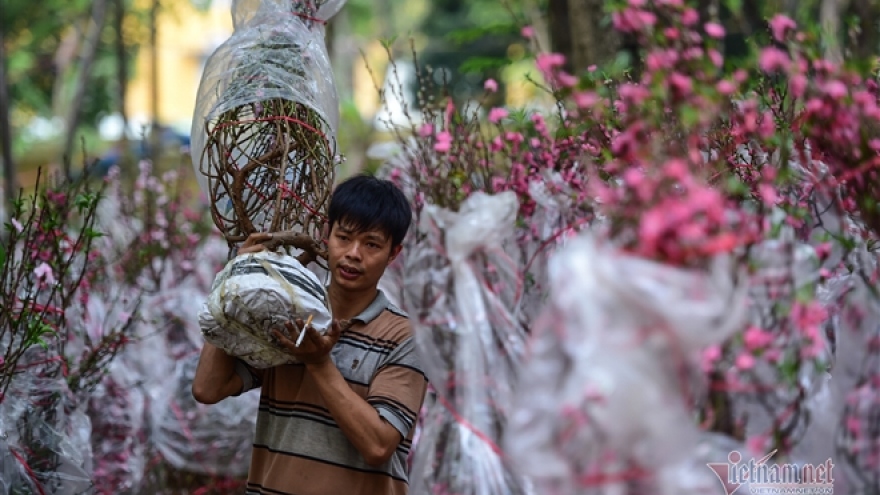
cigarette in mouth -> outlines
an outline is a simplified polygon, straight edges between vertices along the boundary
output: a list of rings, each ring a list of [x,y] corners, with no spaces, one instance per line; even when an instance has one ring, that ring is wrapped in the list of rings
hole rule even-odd
[[[313,315],[310,314],[308,317],[303,329],[301,331],[295,344],[297,348],[298,347],[300,346],[305,336],[307,330],[313,319]]]

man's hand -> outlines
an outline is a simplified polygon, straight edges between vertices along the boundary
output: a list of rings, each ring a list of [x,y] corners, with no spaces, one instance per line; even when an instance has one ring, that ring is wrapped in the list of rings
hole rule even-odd
[[[323,335],[310,326],[306,327],[305,323],[300,318],[294,322],[287,322],[286,327],[292,338],[287,337],[278,330],[273,330],[273,335],[297,360],[307,365],[321,365],[329,361],[330,352],[339,339],[343,330],[349,326],[349,322],[333,321],[330,329]],[[301,332],[306,332],[299,346],[295,345],[300,336]]]
[[[262,244],[274,238],[272,233],[254,233],[250,234],[238,251],[238,255],[256,253],[266,250],[266,247]]]

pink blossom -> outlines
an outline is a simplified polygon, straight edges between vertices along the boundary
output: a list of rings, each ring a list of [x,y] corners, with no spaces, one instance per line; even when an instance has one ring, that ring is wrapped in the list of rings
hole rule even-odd
[[[535,36],[535,32],[533,27],[531,26],[524,26],[521,30],[521,35],[525,38],[530,39],[534,37]]]
[[[690,94],[693,88],[692,80],[687,76],[683,74],[677,72],[672,74],[668,78],[670,86],[680,93],[685,95]]]
[[[701,367],[705,372],[711,371],[714,365],[721,357],[721,351],[720,346],[716,345],[711,345],[704,350],[701,354]]]
[[[599,100],[598,94],[593,91],[585,91],[583,92],[576,92],[572,95],[575,103],[579,108],[583,109],[590,108],[597,104]]]
[[[568,88],[573,87],[578,84],[578,78],[566,72],[561,72],[555,77],[560,86]]]
[[[766,347],[774,341],[773,335],[757,327],[749,327],[744,334],[744,343],[747,350],[754,351]]]
[[[496,124],[508,116],[508,111],[503,108],[497,107],[491,109],[488,115],[488,119],[491,123]]]
[[[791,92],[792,96],[798,98],[804,96],[808,82],[807,77],[802,74],[793,74],[789,79],[789,88]]]
[[[644,30],[655,25],[657,21],[656,15],[654,13],[636,8],[629,8],[622,11],[613,13],[612,16],[612,21],[615,28],[624,32],[632,32]]]
[[[736,85],[728,80],[722,80],[717,83],[716,88],[721,94],[727,96],[731,95],[736,92]]]
[[[796,23],[790,18],[782,14],[776,14],[769,22],[773,37],[778,41],[783,41],[787,32],[796,28]]]
[[[536,65],[541,72],[545,74],[550,74],[554,69],[562,66],[565,62],[565,58],[562,54],[556,53],[542,53],[537,56],[536,61]]]
[[[749,370],[753,368],[755,364],[755,359],[753,355],[747,352],[745,352],[738,355],[735,360],[735,366],[741,370]]]
[[[434,130],[434,128],[432,124],[428,123],[423,123],[419,128],[419,135],[422,137],[428,137],[432,135]]]
[[[684,25],[689,26],[696,24],[699,20],[699,14],[695,9],[691,8],[687,8],[682,15],[681,20]]]
[[[39,280],[41,280],[47,284],[52,285],[56,283],[56,280],[52,269],[49,265],[44,262],[42,262],[34,269],[33,273],[35,277]]]
[[[762,70],[769,73],[785,70],[789,67],[790,60],[787,54],[778,48],[772,47],[762,49],[759,60],[759,65]]]
[[[18,233],[20,233],[23,231],[23,227],[21,223],[16,219],[15,218],[11,218],[11,223]]]
[[[718,39],[722,38],[725,34],[725,30],[720,24],[712,22],[708,22],[710,23],[706,23],[704,27],[706,32],[710,37]]]
[[[722,67],[724,61],[723,56],[718,50],[714,49],[709,49],[707,52],[708,55],[713,64],[717,67]]]
[[[823,87],[823,91],[829,96],[834,99],[838,99],[842,98],[848,94],[848,90],[846,85],[842,82],[837,80],[833,80],[826,83]]]
[[[485,90],[492,93],[497,92],[498,88],[498,83],[493,79],[489,79],[485,81],[484,86]]]
[[[645,60],[646,67],[651,71],[656,71],[671,68],[675,62],[677,57],[677,53],[671,50],[653,50],[646,55]]]
[[[587,67],[588,72],[595,72],[597,69],[597,65],[593,64]]]
[[[435,151],[442,153],[446,153],[451,149],[452,139],[451,134],[447,131],[442,131],[437,135],[436,142],[434,146]]]
[[[768,439],[765,435],[756,435],[748,438],[746,443],[747,447],[752,453],[757,454],[764,454],[767,447]]]
[[[764,202],[769,205],[775,205],[779,199],[774,186],[770,184],[760,184],[758,188],[759,195]]]

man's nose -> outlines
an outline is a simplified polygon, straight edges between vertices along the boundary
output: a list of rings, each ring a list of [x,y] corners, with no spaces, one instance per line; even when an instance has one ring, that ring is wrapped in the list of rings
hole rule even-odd
[[[360,254],[361,246],[359,242],[353,242],[345,254],[346,257],[351,259],[360,260],[361,258]]]

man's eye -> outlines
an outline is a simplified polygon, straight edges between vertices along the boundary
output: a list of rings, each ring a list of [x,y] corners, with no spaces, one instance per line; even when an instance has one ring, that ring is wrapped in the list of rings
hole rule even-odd
[[[373,249],[379,249],[380,247],[378,244],[374,243],[368,243],[367,246]]]

